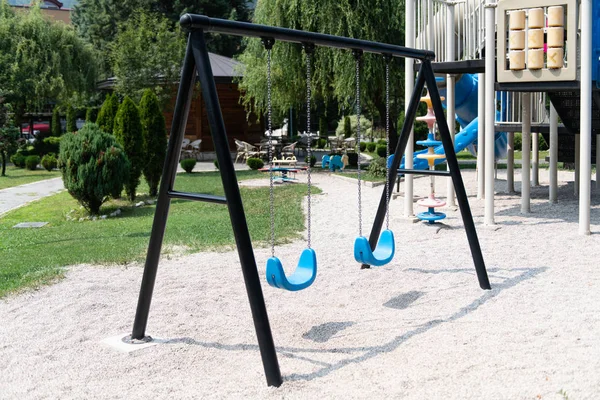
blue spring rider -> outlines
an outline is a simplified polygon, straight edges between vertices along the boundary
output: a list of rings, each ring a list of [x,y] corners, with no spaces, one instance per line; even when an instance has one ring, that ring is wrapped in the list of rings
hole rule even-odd
[[[359,237],[356,238],[354,245],[354,257],[357,262],[373,266],[382,266],[387,264],[393,259],[395,252],[395,245],[394,234],[389,228],[389,200],[390,196],[389,173],[389,166],[386,167],[386,229],[381,233],[375,249],[372,250],[367,238],[362,235],[362,213],[360,163],[360,147],[358,147],[358,198],[359,228]],[[359,74],[360,64],[357,59],[357,70],[356,74],[357,90],[356,96],[357,132],[357,143],[361,143],[360,128],[360,93],[358,89],[359,85]],[[389,149],[389,64],[386,63],[386,132],[387,146]]]
[[[326,155],[325,154],[322,158],[322,169],[329,168],[331,172],[335,172],[337,169],[341,170],[345,167],[344,166],[341,156],[337,155],[332,156]]]
[[[269,152],[270,176],[270,197],[271,239],[272,256],[267,260],[266,269],[266,275],[268,284],[273,287],[290,291],[297,291],[302,290],[308,287],[315,281],[317,273],[317,260],[315,251],[311,247],[311,206],[311,170],[310,163],[308,163],[307,172],[308,181],[307,196],[308,205],[307,222],[308,233],[307,248],[302,252],[296,269],[292,275],[286,276],[280,259],[275,256],[274,205],[274,178],[272,152]],[[271,79],[268,75],[268,92],[269,100],[268,104],[269,110],[268,114],[269,142],[271,143],[272,136],[271,119],[271,103],[270,99],[271,91]],[[310,81],[310,59],[308,54],[306,58],[307,66],[307,80]],[[268,66],[268,74],[270,75],[271,50],[269,47],[267,60]],[[307,106],[308,121],[310,121],[310,97],[307,96],[308,108]],[[308,159],[311,160],[311,150],[309,145],[308,150]],[[310,128],[306,130],[310,133]]]

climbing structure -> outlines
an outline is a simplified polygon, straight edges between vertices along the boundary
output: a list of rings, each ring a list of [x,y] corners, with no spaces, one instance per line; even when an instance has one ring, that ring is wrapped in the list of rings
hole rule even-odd
[[[435,160],[445,158],[445,154],[435,154],[434,148],[441,145],[443,142],[435,140],[435,127],[436,119],[430,96],[421,97],[421,102],[427,103],[427,114],[421,117],[417,117],[416,120],[426,122],[429,130],[428,136],[427,140],[417,141],[417,145],[423,146],[428,148],[427,153],[417,155],[417,158],[428,160],[429,170],[433,171],[435,168]],[[435,198],[435,176],[430,174],[430,192],[428,197],[418,201],[417,204],[429,209],[416,215],[421,220],[427,221],[432,224],[447,217],[446,214],[441,212],[436,212],[434,208],[445,206],[446,202]]]

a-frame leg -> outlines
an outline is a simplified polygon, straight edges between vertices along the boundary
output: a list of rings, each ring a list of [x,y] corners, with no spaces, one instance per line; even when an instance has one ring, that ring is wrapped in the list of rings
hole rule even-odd
[[[175,179],[179,157],[192,97],[196,72],[190,41],[188,40],[174,112],[167,152],[158,194],[157,202],[141,286],[134,323],[132,333],[132,339],[144,339],[148,318],[164,235],[171,201],[168,193],[172,190]]]
[[[282,380],[259,277],[255,258],[232,159],[230,152],[224,123],[204,36],[203,31],[192,31],[191,36],[191,42],[203,96],[206,108],[226,199],[239,256],[260,350],[268,386],[281,386]]]
[[[400,137],[397,143],[396,148],[393,154],[393,161],[389,171],[388,184],[391,189],[396,180],[402,157],[404,153],[410,136],[410,132],[415,120],[425,83],[424,73],[421,69],[417,76],[414,89],[410,99]],[[383,223],[385,219],[387,197],[385,188],[384,188],[369,237],[369,243],[372,250],[375,250],[381,231]],[[361,269],[371,268],[366,264],[362,264]]]
[[[482,289],[491,289],[491,288],[484,261],[479,242],[466,192],[460,171],[454,147],[444,113],[432,66],[429,61],[424,61],[421,68],[425,73],[425,77],[429,94],[431,99],[438,127],[444,148],[446,160],[448,164],[450,175],[453,182],[458,202],[472,255],[479,283]]]

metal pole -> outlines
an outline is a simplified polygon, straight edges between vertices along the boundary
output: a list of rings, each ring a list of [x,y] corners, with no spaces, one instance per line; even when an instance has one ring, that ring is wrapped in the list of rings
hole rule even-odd
[[[508,146],[507,155],[507,189],[508,193],[515,193],[514,184],[514,132],[507,132],[507,143],[508,141],[507,148]]]
[[[580,177],[581,147],[581,135],[576,133],[575,138],[575,161],[574,184],[574,195],[577,196],[580,192]]]
[[[539,133],[535,132],[531,134],[532,140],[532,186],[539,186]]]
[[[580,181],[579,214],[579,234],[586,235],[590,235],[591,193],[591,156],[592,122],[592,18],[593,11],[592,6],[592,0],[581,0],[580,25],[581,23],[581,48],[580,52],[581,56],[580,103],[580,132],[581,136],[580,151],[580,170],[581,174]]]
[[[196,70],[191,49],[191,42],[188,40],[173,118],[163,172],[157,199],[157,203],[149,243],[138,301],[131,337],[135,339],[143,339],[145,336],[150,307],[155,283],[160,256],[170,205],[170,199],[168,192],[172,190],[176,175],[181,146],[183,140],[192,97]]]
[[[416,37],[415,30],[415,0],[406,0],[405,21],[405,43],[407,47],[414,47]],[[413,94],[415,82],[414,77],[414,59],[405,58],[405,126],[407,121],[409,102]],[[412,218],[414,214],[413,201],[413,175],[404,175],[405,182],[404,211],[404,216],[408,218]],[[412,169],[414,166],[413,160],[414,154],[414,128],[412,124],[410,126],[409,137],[404,155],[405,159],[405,169]]]
[[[495,128],[494,130],[496,109],[495,104],[495,81],[496,77],[495,54],[495,9],[496,5],[494,0],[486,0],[485,10],[486,30],[486,46],[485,69],[486,80],[485,87],[485,128],[485,198],[484,225],[494,225],[494,188],[495,184],[494,175],[494,160]]]
[[[530,156],[531,142],[530,144],[531,136],[531,103],[530,99],[531,95],[528,91],[522,94],[522,162],[521,173],[522,179],[521,202],[521,213],[530,213]]]
[[[397,176],[403,154],[408,145],[408,141],[412,140],[410,136],[412,127],[414,123],[420,100],[421,94],[425,84],[425,71],[421,68],[418,73],[416,82],[408,104],[405,120],[393,157],[393,161],[390,167],[388,181],[388,185],[393,185]],[[376,247],[381,230],[385,219],[387,203],[386,189],[384,187],[369,238],[369,243],[373,251]],[[361,269],[367,269],[371,267],[366,264],[362,264]],[[405,179],[412,175],[410,174],[405,174]]]
[[[447,85],[446,98],[446,105],[447,121],[451,138],[453,143],[455,139],[455,76],[447,73],[446,81]],[[448,33],[446,36],[446,48],[447,56],[446,61],[452,62],[455,61],[455,47],[454,24],[455,5],[454,4],[447,4],[447,13],[446,28]],[[452,207],[456,206],[454,189],[452,180],[447,180],[447,206]]]
[[[485,198],[485,120],[486,122],[485,113],[485,73],[478,73],[478,128],[477,161],[477,176],[478,180],[477,193],[477,199],[481,199]]]
[[[549,199],[550,203],[557,203],[558,178],[557,174],[558,152],[558,114],[552,103],[550,103],[550,151],[549,158],[550,156],[549,177]]]
[[[421,71],[425,70],[425,76],[438,126],[443,144],[448,164],[450,168],[449,172],[454,183],[457,199],[467,236],[475,267],[481,289],[489,289],[491,288],[473,219],[462,177],[460,172],[456,155],[444,114],[432,67],[430,61],[425,61],[422,65]]]
[[[194,57],[198,70],[198,74],[209,121],[213,141],[221,175],[222,181],[240,261],[257,337],[268,386],[281,386],[282,379],[259,277],[257,267],[235,171],[229,148],[226,131],[211,67],[209,56],[202,31],[195,31],[190,34]]]
[[[596,190],[600,190],[600,134],[596,134],[596,158],[595,162],[596,170],[596,180],[595,184]]]

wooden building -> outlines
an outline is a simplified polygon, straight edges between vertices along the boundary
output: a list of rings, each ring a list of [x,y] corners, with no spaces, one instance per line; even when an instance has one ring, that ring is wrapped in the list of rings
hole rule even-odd
[[[247,119],[247,113],[244,107],[240,102],[240,92],[237,84],[233,81],[236,76],[240,63],[232,59],[212,53],[209,54],[212,70],[214,75],[220,104],[224,119],[231,152],[236,150],[234,139],[241,140],[250,143],[259,143],[265,132],[265,125],[263,119],[258,120],[256,116],[252,114]],[[202,138],[201,152],[210,152],[214,151],[207,114],[199,87],[197,87],[193,98],[184,136],[192,141]],[[173,112],[175,106],[176,92],[170,104],[165,108],[164,112],[168,133],[171,128]],[[111,78],[98,83],[98,89],[103,90],[113,90],[115,83],[115,78]]]

